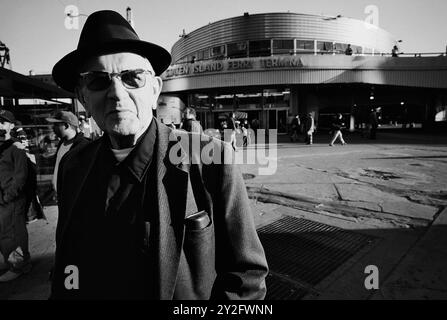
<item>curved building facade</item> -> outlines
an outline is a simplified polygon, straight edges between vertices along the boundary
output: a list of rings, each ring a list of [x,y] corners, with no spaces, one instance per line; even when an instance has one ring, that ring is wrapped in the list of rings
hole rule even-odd
[[[172,47],[172,64],[162,76],[164,81],[157,114],[164,122],[179,124],[181,120],[181,111],[186,105],[195,108],[204,128],[218,128],[222,119],[232,111],[250,120],[257,119],[264,129],[277,129],[279,133],[287,133],[287,125],[296,114],[312,113],[321,126],[329,115],[338,112],[344,113],[353,127],[355,123],[354,113],[359,120],[372,107],[383,107],[385,120],[388,113],[395,118],[404,108],[411,109],[404,112],[420,119],[427,111],[422,109],[427,103],[427,94],[420,91],[429,88],[447,88],[447,57],[405,57],[393,58],[390,54],[392,48],[397,42],[388,32],[359,20],[339,16],[333,17],[292,13],[271,13],[251,15],[247,14],[214,22],[183,35]],[[353,55],[344,54],[349,44]]]
[[[330,17],[314,15],[291,13],[267,13],[235,17],[212,23],[191,32],[175,43],[171,51],[174,64],[220,58],[239,58],[265,56],[278,54],[311,53],[344,53],[347,46],[350,43],[354,54],[378,54],[390,51],[395,42],[392,36],[386,31],[359,20],[342,17]]]

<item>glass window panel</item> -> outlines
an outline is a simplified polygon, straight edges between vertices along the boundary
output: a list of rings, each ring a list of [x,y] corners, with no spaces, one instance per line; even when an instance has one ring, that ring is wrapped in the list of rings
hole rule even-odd
[[[351,49],[352,48],[354,54],[361,54],[362,52],[362,48],[361,46],[351,45]]]
[[[314,50],[314,41],[312,40],[297,40],[297,50]]]
[[[230,58],[241,58],[246,57],[248,56],[247,49],[247,42],[240,42],[236,43],[232,43],[227,45],[227,56]]]
[[[333,43],[331,42],[321,41],[317,41],[317,47],[318,51],[333,51]]]
[[[249,44],[249,55],[250,57],[263,56],[270,56],[271,54],[271,44],[270,40],[262,40],[258,41],[250,41]]]
[[[211,56],[214,57],[223,57],[225,54],[225,45],[219,45],[221,46],[216,46],[211,49]]]
[[[276,54],[286,54],[293,53],[294,46],[293,39],[281,39],[276,40],[273,40],[273,53]]]

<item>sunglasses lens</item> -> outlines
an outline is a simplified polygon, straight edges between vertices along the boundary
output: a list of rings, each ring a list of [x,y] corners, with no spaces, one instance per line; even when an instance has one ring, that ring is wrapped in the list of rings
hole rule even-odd
[[[131,89],[141,88],[141,87],[145,86],[146,81],[146,77],[145,73],[151,71],[146,71],[142,69],[138,69],[134,70],[130,70],[117,74],[111,74],[103,72],[88,72],[81,75],[83,78],[88,89],[94,91],[99,91],[107,89],[111,84],[112,80],[112,76],[118,76],[118,77],[126,88]]]
[[[88,76],[86,80],[87,88],[90,90],[94,91],[103,90],[107,88],[109,86],[111,82],[110,77],[106,74],[93,74]]]
[[[121,79],[125,87],[133,89],[136,88],[140,88],[144,86],[145,84],[146,77],[145,76],[145,71],[143,70],[131,70],[126,72],[121,75]]]

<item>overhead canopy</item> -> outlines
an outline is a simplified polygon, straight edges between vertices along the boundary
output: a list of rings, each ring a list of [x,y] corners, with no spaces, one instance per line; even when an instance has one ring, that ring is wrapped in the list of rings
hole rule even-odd
[[[0,68],[0,95],[7,98],[24,99],[36,99],[51,100],[57,98],[74,98],[73,93],[68,92],[58,87],[24,75],[4,68]]]

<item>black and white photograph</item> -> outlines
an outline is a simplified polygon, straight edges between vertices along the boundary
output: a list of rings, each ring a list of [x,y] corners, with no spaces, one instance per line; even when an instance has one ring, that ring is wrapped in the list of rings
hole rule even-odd
[[[142,300],[169,301],[159,319],[275,316],[281,305],[290,308],[306,301],[399,300],[447,300],[447,25],[445,0],[285,0],[195,1],[95,0],[0,0],[0,300]]]

